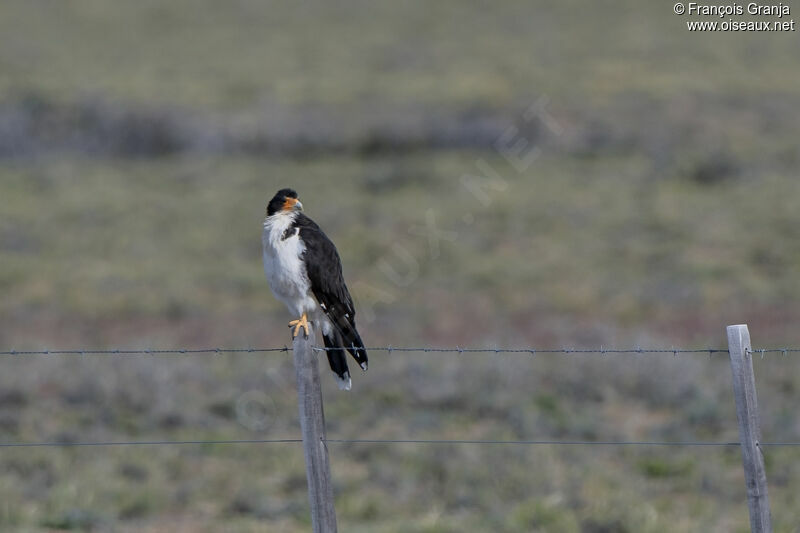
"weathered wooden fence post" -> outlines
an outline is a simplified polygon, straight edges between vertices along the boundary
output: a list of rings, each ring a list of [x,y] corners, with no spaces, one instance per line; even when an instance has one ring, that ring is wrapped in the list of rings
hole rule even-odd
[[[317,354],[314,350],[315,336],[312,329],[306,339],[300,334],[293,340],[293,355],[298,392],[300,420],[305,458],[312,523],[313,533],[335,533],[337,529],[331,476],[327,448],[321,387],[318,366]]]
[[[767,489],[767,482],[763,456],[760,445],[761,435],[757,405],[757,398],[752,364],[750,336],[747,325],[732,325],[727,327],[727,333],[733,380],[733,385],[739,428],[739,434],[746,485],[751,527],[752,533],[772,533],[772,528]]]

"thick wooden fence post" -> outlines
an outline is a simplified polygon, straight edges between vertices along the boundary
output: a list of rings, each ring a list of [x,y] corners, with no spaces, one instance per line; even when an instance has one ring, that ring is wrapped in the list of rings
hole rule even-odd
[[[751,527],[752,533],[772,533],[772,528],[767,489],[767,482],[763,456],[760,446],[761,439],[755,383],[752,364],[750,336],[747,325],[732,325],[727,327],[728,345],[733,378],[733,385],[739,428],[739,432],[746,485]]]
[[[314,350],[315,338],[313,329],[305,339],[302,334],[297,336],[293,343],[293,354],[298,392],[300,420],[305,458],[312,523],[313,533],[335,533],[337,529],[331,476],[327,449],[324,416],[317,355]]]

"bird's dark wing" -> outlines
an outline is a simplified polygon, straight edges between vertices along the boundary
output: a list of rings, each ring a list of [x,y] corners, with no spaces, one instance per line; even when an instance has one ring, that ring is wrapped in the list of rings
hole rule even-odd
[[[331,345],[347,348],[362,368],[366,370],[367,354],[355,325],[355,311],[352,299],[343,277],[340,257],[334,245],[316,223],[301,213],[296,217],[295,224],[299,229],[299,236],[305,246],[303,258],[313,294],[319,304],[334,327],[339,338],[331,340]]]

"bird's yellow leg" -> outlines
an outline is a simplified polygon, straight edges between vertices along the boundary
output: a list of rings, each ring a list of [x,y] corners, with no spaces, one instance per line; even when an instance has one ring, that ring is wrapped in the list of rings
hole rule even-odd
[[[307,317],[307,314],[304,312],[300,318],[289,322],[289,326],[290,328],[294,327],[293,338],[299,334],[301,328],[304,329],[304,334],[307,338],[310,330],[310,324]]]

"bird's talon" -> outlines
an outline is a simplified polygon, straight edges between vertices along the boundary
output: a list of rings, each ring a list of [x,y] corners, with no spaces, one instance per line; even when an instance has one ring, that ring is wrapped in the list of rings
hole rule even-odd
[[[307,339],[310,328],[310,322],[308,321],[306,313],[303,313],[300,319],[290,321],[289,326],[290,328],[294,327],[293,338],[297,337],[301,329],[305,330],[304,331],[304,338]]]

